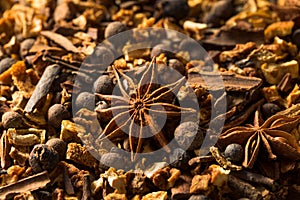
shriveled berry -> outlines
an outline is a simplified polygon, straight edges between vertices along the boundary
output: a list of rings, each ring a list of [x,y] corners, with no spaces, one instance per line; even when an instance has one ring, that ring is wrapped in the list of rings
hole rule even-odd
[[[272,116],[281,110],[281,108],[277,105],[273,103],[266,103],[262,105],[261,110],[262,113],[265,119],[266,119]]]
[[[177,59],[170,59],[169,62],[168,66],[169,66],[174,69],[178,71],[180,74],[185,75],[185,67],[183,63]]]
[[[167,50],[171,48],[169,47],[165,44],[159,44],[155,46],[154,46],[152,50],[151,51],[151,58],[156,57],[163,53],[169,58],[175,57],[173,56],[175,55],[171,52]]]
[[[111,94],[114,88],[114,85],[111,79],[108,75],[103,75],[99,77],[94,83],[94,89],[96,93],[105,94]]]
[[[187,200],[209,200],[212,198],[207,197],[209,196],[201,195],[193,195]]]
[[[95,109],[95,110],[97,113],[97,119],[99,120],[100,124],[102,124],[101,122],[105,123],[109,121],[112,117],[112,113],[111,111],[103,112],[103,110],[109,108],[109,105],[104,101],[99,101],[98,103],[97,101],[97,105]]]
[[[189,154],[184,150],[180,148],[175,148],[177,149],[174,149],[170,155],[169,160],[171,164],[172,167],[180,168],[184,166],[188,166],[187,165],[188,162],[191,158],[190,154]]]
[[[48,120],[51,125],[56,128],[59,128],[61,125],[62,120],[66,119],[70,117],[70,113],[66,108],[66,107],[60,104],[55,104],[51,106],[48,111]]]
[[[227,158],[231,161],[235,163],[240,163],[243,159],[244,155],[244,151],[243,147],[239,144],[234,143],[229,145],[226,148],[224,153],[226,158]]]
[[[8,69],[15,63],[17,62],[15,59],[11,58],[3,58],[0,62],[0,74],[7,70]]]
[[[174,135],[175,139],[179,145],[182,149],[194,150],[198,148],[202,145],[203,139],[203,134],[201,130],[199,128],[198,124],[194,122],[182,122],[175,130]]]
[[[53,138],[49,140],[48,140],[46,144],[47,145],[50,147],[52,147],[56,152],[57,150],[58,156],[59,154],[59,159],[62,160],[64,159],[66,155],[64,154],[66,154],[67,146],[66,142],[65,142],[62,140],[58,138]]]
[[[21,41],[20,48],[20,54],[23,59],[27,54],[28,56],[29,51],[34,44],[35,42],[35,40],[31,38],[30,38],[28,39],[27,39],[22,42]]]
[[[116,22],[110,22],[112,23],[108,24],[105,30],[104,35],[105,39],[106,39],[112,36],[127,30],[127,26],[124,24],[118,21],[114,21]]]
[[[37,144],[39,145],[35,145],[30,154],[29,159],[29,163],[32,168],[34,172],[38,173],[43,171],[46,170],[50,172],[51,171],[54,169],[59,161],[59,156],[57,151],[45,144]]]
[[[113,51],[109,48],[105,46],[97,46],[94,51],[91,57],[89,57],[89,59],[92,64],[95,64],[102,65],[102,66],[104,69],[110,64],[114,61],[115,57]]]
[[[183,18],[186,17],[189,12],[189,7],[187,1],[188,0],[158,0],[156,6],[158,11],[159,10],[161,12],[162,16],[167,17],[172,17],[178,20]]]
[[[126,163],[123,155],[119,153],[111,152],[113,153],[107,153],[102,156],[100,162],[106,166],[109,167],[114,167],[116,169],[125,169],[127,164]]]
[[[200,45],[194,40],[190,38],[185,38],[187,39],[182,40],[179,45],[178,47],[178,51],[181,51],[188,52],[189,56],[189,60],[187,61],[194,60],[203,60],[205,59],[205,55],[204,51]],[[202,51],[204,52],[201,52]]]
[[[24,119],[22,115],[18,113],[13,111],[11,111],[4,113],[2,116],[2,122],[3,126],[5,129],[12,128],[22,128],[26,127],[24,121]]]
[[[92,94],[88,92],[83,92],[79,94],[76,99],[75,103],[76,107],[78,110],[82,108],[86,108],[90,110],[93,110],[95,107],[95,96]]]

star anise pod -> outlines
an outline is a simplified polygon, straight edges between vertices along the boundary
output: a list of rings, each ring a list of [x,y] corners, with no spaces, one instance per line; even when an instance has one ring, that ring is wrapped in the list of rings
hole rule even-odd
[[[169,131],[168,120],[177,119],[183,114],[194,112],[196,111],[191,108],[186,108],[176,104],[176,93],[183,84],[185,80],[185,76],[175,82],[166,85],[158,84],[155,57],[147,67],[147,64],[141,76],[139,81],[121,71],[114,66],[111,67],[118,86],[119,91],[111,95],[95,94],[109,103],[110,107],[105,109],[97,110],[96,111],[103,115],[107,115],[108,112],[113,116],[109,121],[100,135],[97,139],[97,142],[101,142],[105,139],[109,139],[111,141],[117,141],[121,138],[128,138],[132,161],[136,160],[136,155],[143,151],[143,145],[145,141],[154,138],[158,145],[170,153],[170,148],[168,147],[169,137]],[[158,122],[165,121],[160,118],[166,116],[165,123],[162,127]],[[126,82],[126,87],[124,84]]]
[[[259,111],[256,110],[253,125],[241,126],[234,127],[230,129],[219,135],[218,140],[218,144],[223,148],[232,143],[237,143],[243,145],[245,153],[244,156],[243,166],[248,168],[252,168],[261,150],[259,149],[263,149],[267,152],[269,159],[274,160],[278,160],[278,158],[285,160],[295,161],[300,160],[300,147],[296,139],[290,132],[299,125],[300,120],[299,116],[290,117],[282,115],[274,115],[266,120],[263,124],[260,123],[259,116]]]

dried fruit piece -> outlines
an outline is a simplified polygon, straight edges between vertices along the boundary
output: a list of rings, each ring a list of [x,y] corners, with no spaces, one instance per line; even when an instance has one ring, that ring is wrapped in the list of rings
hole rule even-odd
[[[264,31],[265,38],[269,41],[276,36],[279,37],[283,37],[291,34],[294,26],[294,22],[292,21],[279,21],[281,22],[277,22],[273,23],[267,27]]]
[[[167,200],[168,198],[167,192],[165,191],[156,191],[158,192],[153,192],[148,194],[144,196],[143,196],[142,200]]]
[[[296,60],[292,60],[287,62],[279,64],[269,63],[263,63],[265,64],[261,65],[261,69],[264,75],[264,76],[269,84],[278,84],[286,73],[290,73],[293,79],[294,78],[298,78],[299,76],[299,65],[297,61]]]
[[[98,161],[91,155],[87,149],[79,144],[75,143],[69,143],[67,147],[66,158],[80,164],[90,167],[95,167],[96,164],[97,166]]]
[[[66,142],[81,142],[81,140],[78,136],[79,133],[84,134],[86,132],[84,128],[83,127],[68,120],[63,120],[61,124],[61,128],[60,139],[61,139]]]
[[[7,134],[9,142],[12,144],[20,146],[32,146],[32,145],[45,142],[45,139],[46,131],[41,129],[32,129],[34,128],[26,129],[21,129],[17,130],[13,128],[9,128],[7,131]]]

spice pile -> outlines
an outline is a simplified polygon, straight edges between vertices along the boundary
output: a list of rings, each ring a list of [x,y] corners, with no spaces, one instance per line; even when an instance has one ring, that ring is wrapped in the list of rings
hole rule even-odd
[[[84,0],[1,0],[0,5],[0,112],[1,119],[0,146],[0,199],[52,199],[157,200],[176,199],[190,200],[219,199],[297,199],[300,195],[300,93],[299,85],[300,39],[300,3],[296,0],[140,0],[133,1]],[[198,49],[199,44],[207,51],[207,55]]]

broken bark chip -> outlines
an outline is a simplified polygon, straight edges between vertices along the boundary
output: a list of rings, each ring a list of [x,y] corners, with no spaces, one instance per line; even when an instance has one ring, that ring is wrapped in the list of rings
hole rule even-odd
[[[47,67],[37,85],[34,91],[25,108],[24,111],[28,113],[32,112],[42,98],[46,96],[49,91],[52,84],[56,76],[60,71],[62,67],[56,64],[55,64]]]
[[[20,193],[31,191],[33,191],[44,187],[51,181],[46,171],[34,175],[23,179],[11,184],[1,187],[0,188],[0,199],[7,199],[12,198],[15,194]]]

